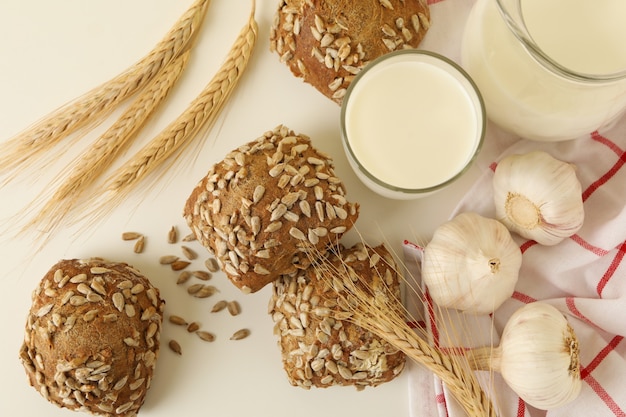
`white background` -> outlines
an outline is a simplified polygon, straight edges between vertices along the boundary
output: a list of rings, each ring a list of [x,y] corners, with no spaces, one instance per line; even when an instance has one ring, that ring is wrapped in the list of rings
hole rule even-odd
[[[283,371],[272,321],[266,312],[270,288],[245,297],[219,273],[210,281],[222,292],[206,300],[191,299],[175,281],[176,274],[156,262],[160,255],[180,253],[179,246],[165,243],[170,226],[177,226],[182,235],[188,233],[181,215],[185,200],[204,173],[230,150],[257,137],[280,123],[311,137],[316,147],[334,156],[337,174],[346,182],[349,200],[361,202],[361,213],[356,229],[345,237],[347,245],[362,239],[374,245],[385,241],[394,252],[400,252],[403,239],[425,242],[438,224],[447,219],[456,203],[479,173],[476,166],[450,188],[421,200],[402,202],[380,198],[358,182],[343,154],[339,134],[339,107],[296,77],[269,50],[269,30],[278,0],[257,0],[258,41],[252,60],[235,93],[200,149],[191,153],[154,188],[143,188],[94,226],[79,224],[57,233],[40,251],[32,236],[13,236],[18,224],[29,219],[32,198],[43,191],[61,168],[97,137],[94,132],[63,153],[53,150],[61,159],[51,168],[23,170],[17,180],[0,188],[1,264],[0,318],[3,332],[0,347],[0,416],[68,416],[76,414],[49,404],[29,386],[18,357],[32,289],[58,259],[98,256],[132,264],[149,276],[167,301],[166,315],[175,314],[200,322],[203,329],[213,332],[218,340],[209,344],[166,322],[161,341],[175,338],[182,344],[183,356],[175,356],[166,346],[162,347],[153,384],[140,414],[144,416],[320,416],[405,416],[409,414],[407,374],[389,383],[359,392],[352,387],[304,390],[290,386]],[[45,114],[116,75],[145,55],[162,37],[193,1],[147,0],[1,0],[0,5],[0,145]],[[213,0],[186,73],[156,117],[148,124],[126,157],[154,136],[186,107],[215,74],[248,16],[251,1]],[[221,298],[239,300],[243,313],[237,317],[208,313],[214,302]],[[132,243],[120,240],[122,231],[144,232],[148,239],[145,253],[139,255],[132,252]],[[444,27],[434,19],[433,26],[423,46],[437,33],[459,34],[460,26]],[[227,340],[231,333],[245,326],[253,332],[248,339],[235,342]],[[197,243],[191,246],[201,254],[196,270],[208,255]]]

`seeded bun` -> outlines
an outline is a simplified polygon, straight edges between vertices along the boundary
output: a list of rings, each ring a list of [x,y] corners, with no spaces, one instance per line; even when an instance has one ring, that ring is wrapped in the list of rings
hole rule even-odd
[[[158,353],[164,303],[157,289],[140,273],[126,264],[109,262],[100,259],[82,260],[61,260],[50,269],[33,292],[31,309],[28,316],[24,341],[20,353],[30,384],[46,399],[57,406],[103,416],[135,416],[142,405],[151,381]]]
[[[282,275],[308,266],[307,248],[321,249],[337,240],[352,227],[358,216],[358,205],[346,201],[344,184],[335,176],[332,159],[314,148],[308,136],[296,134],[284,126],[278,126],[257,139],[232,151],[220,162],[214,165],[193,191],[184,207],[184,217],[196,237],[216,258],[220,266],[232,283],[246,293],[256,292]]]
[[[348,320],[350,309],[346,301],[347,294],[336,285],[316,267],[312,266],[307,269],[283,276],[273,284],[273,291],[270,303],[270,312],[275,324],[275,333],[280,337],[278,342],[281,352],[283,365],[290,384],[307,389],[313,387],[325,388],[334,385],[364,387],[377,385],[391,380],[401,373],[405,365],[405,355],[371,332],[367,331]],[[342,271],[352,268],[365,284],[358,284],[378,293],[382,292],[400,300],[399,281],[393,259],[383,245],[373,248],[358,244],[349,249],[339,248],[340,252],[329,252],[325,261],[319,262],[331,271],[337,270]],[[333,279],[341,279],[340,274],[331,273]]]
[[[420,44],[430,25],[430,16],[429,7],[424,0],[280,0],[270,34],[270,50],[280,55],[280,60],[288,66],[293,74],[310,84],[327,97],[340,104],[352,79],[367,63],[393,50],[407,48],[415,48]]]

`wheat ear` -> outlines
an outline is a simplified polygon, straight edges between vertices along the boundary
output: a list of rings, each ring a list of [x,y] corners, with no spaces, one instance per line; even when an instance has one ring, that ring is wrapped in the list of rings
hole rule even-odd
[[[145,146],[141,149],[106,181],[102,204],[106,205],[119,203],[141,180],[158,169],[166,160],[189,144],[200,131],[211,126],[231,94],[244,71],[251,56],[257,38],[258,28],[254,15],[255,9],[253,0],[252,9],[247,24],[243,27],[232,47],[225,61],[216,74],[203,90],[179,116]],[[100,212],[105,206],[95,206],[95,212]]]
[[[186,67],[191,50],[189,48],[169,64],[153,79],[109,129],[104,133],[76,160],[70,173],[34,218],[23,228],[26,230],[36,226],[41,233],[50,233],[54,228],[58,227],[65,216],[69,214],[86,189],[93,184],[102,173],[107,170],[119,155],[123,153],[160,104],[164,101]],[[55,188],[52,183],[47,189]]]
[[[461,357],[451,355],[432,345],[410,328],[401,312],[407,313],[400,300],[388,294],[381,294],[374,291],[369,292],[364,289],[369,287],[368,283],[362,280],[358,286],[352,279],[359,276],[350,266],[344,263],[341,268],[337,268],[323,256],[309,256],[318,276],[333,286],[333,280],[339,279],[344,291],[338,293],[346,305],[351,307],[349,319],[359,326],[379,336],[391,345],[405,353],[407,357],[426,368],[440,378],[470,417],[496,417],[496,412],[490,400],[481,387],[466,360]]]
[[[196,0],[155,47],[142,59],[117,76],[54,111],[3,144],[3,150],[0,156],[0,174],[5,175],[21,166],[27,166],[44,155],[50,149],[63,139],[85,127],[96,124],[119,104],[146,85],[162,69],[191,44],[205,16],[210,0]],[[48,155],[49,161],[53,157]]]

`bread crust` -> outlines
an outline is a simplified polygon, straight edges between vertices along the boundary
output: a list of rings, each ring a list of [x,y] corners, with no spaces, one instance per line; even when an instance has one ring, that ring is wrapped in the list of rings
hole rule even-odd
[[[346,307],[347,294],[315,267],[311,266],[305,270],[283,276],[273,284],[273,291],[270,303],[270,312],[274,321],[283,364],[289,383],[307,389],[313,387],[324,388],[332,386],[354,386],[360,389],[390,381],[403,371],[406,360],[405,354],[391,346],[383,339],[350,321],[350,307]],[[370,293],[385,294],[400,301],[400,285],[394,261],[383,245],[373,248],[358,244],[348,250],[340,247],[337,251],[328,253],[324,261],[318,263],[333,270],[351,268],[361,280],[360,286]]]
[[[278,54],[281,61],[286,64],[294,75],[310,84],[327,97],[340,105],[348,87],[354,77],[367,63],[393,50],[418,47],[430,27],[430,12],[428,4],[422,0],[281,0],[275,15],[270,34],[270,50]]]
[[[321,250],[327,245],[336,241],[352,227],[358,216],[358,205],[347,201],[343,182],[335,175],[332,159],[312,146],[310,138],[281,125],[231,152],[221,161],[214,165],[193,190],[185,205],[183,214],[187,223],[198,239],[216,258],[221,268],[233,284],[246,293],[256,292],[283,274],[294,272],[297,268],[305,268],[309,263],[307,252],[310,248]]]
[[[44,398],[60,407],[106,416],[135,416],[142,405],[151,382],[159,350],[163,311],[165,304],[158,291],[145,276],[127,264],[107,261],[98,258],[86,260],[70,259],[60,261],[50,269],[33,292],[31,308],[29,312],[20,356],[30,383]]]

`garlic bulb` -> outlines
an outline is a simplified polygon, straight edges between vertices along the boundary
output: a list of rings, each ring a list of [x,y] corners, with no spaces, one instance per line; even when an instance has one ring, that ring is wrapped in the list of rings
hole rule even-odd
[[[496,209],[496,216],[510,231],[544,245],[554,245],[577,232],[583,224],[584,214],[581,187],[573,165],[556,159],[544,151],[534,151],[526,154],[507,156],[498,163],[493,179],[494,198]]]
[[[500,372],[503,378],[510,388],[526,402],[536,408],[546,410],[557,408],[574,400],[580,392],[581,385],[578,342],[575,333],[561,312],[551,305],[541,302],[533,302],[517,310],[510,318],[504,328],[499,348],[484,348],[470,353],[470,363],[477,369],[488,369]]]
[[[442,307],[453,308],[469,313],[480,314],[491,313],[512,295],[517,281],[522,259],[521,251],[512,239],[508,230],[498,221],[486,218],[474,213],[469,212],[460,214],[437,228],[431,240],[425,248],[422,263],[422,277],[434,302]]]

